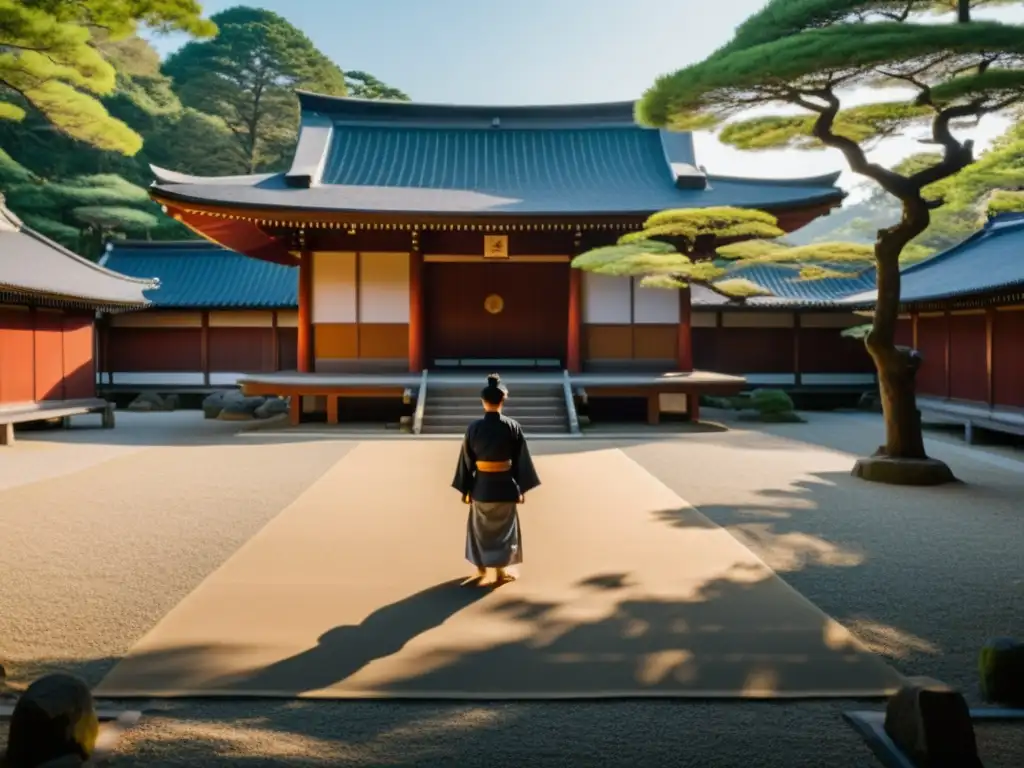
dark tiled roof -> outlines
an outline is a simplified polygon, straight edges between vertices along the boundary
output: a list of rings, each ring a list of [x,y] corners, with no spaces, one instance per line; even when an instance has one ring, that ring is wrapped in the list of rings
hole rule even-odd
[[[150,275],[139,275],[142,279],[135,279],[85,259],[23,225],[18,217],[5,207],[2,194],[0,196],[0,295],[33,297],[43,303],[69,303],[91,308],[118,309],[142,308],[148,304],[143,291],[157,287]]]
[[[750,264],[738,264],[730,277],[747,279],[769,291],[773,295],[765,297],[753,297],[745,302],[750,305],[832,306],[840,298],[856,292],[873,289],[875,285],[875,272],[873,267],[866,268],[849,277],[806,280],[800,277],[801,268],[809,265],[787,264]],[[813,266],[840,271],[851,272],[850,264],[817,263]]]
[[[298,275],[296,269],[248,257],[205,241],[185,242],[150,242],[116,241],[110,244],[103,263],[108,267],[132,276],[154,276],[160,279],[160,289],[149,294],[154,306],[162,308],[236,308],[285,309],[297,307],[297,291]]]
[[[844,194],[835,184],[839,174],[796,180],[766,180],[708,175],[696,165],[691,134],[641,128],[633,122],[632,103],[541,107],[468,107],[368,101],[301,94],[303,120],[291,170],[283,174],[225,178],[190,177],[156,168],[156,192],[169,199],[227,205],[347,212],[385,212],[395,214],[502,215],[645,215],[664,209],[683,207],[735,206],[774,209],[838,202]]]
[[[912,265],[901,271],[901,302],[907,304],[957,298],[975,294],[986,294],[1024,286],[1024,214],[1004,214],[991,218],[981,230],[957,245],[924,261]],[[842,303],[860,306],[871,306],[876,299],[876,291],[872,288],[844,298]]]

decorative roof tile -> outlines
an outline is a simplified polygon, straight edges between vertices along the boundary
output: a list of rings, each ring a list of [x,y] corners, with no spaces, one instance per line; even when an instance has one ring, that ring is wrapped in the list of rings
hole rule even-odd
[[[294,268],[250,258],[205,241],[173,242],[154,242],[116,241],[109,244],[103,263],[108,267],[133,276],[157,276],[160,281],[160,289],[148,295],[156,308],[265,309],[292,309],[297,307],[298,271]]]

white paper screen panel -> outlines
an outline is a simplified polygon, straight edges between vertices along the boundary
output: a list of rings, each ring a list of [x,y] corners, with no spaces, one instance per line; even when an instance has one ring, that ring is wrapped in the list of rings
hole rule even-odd
[[[409,286],[410,270],[409,255],[405,253],[377,253],[360,253],[359,284],[360,289],[359,312],[359,321],[364,323],[401,324],[409,322]]]
[[[583,272],[583,323],[588,324],[631,324],[632,305],[630,278],[596,274],[588,272]]]
[[[641,280],[633,280],[633,322],[639,324],[677,324],[680,319],[680,296],[678,290],[640,287]]]
[[[314,323],[356,323],[356,254],[347,252],[318,252],[314,254],[313,269],[313,298],[312,319]]]

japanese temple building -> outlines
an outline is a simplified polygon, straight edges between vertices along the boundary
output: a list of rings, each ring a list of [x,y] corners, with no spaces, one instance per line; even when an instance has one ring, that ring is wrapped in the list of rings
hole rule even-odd
[[[990,218],[984,228],[955,247],[903,270],[901,284],[902,310],[897,331],[897,343],[919,350],[923,360],[917,376],[918,405],[924,414],[965,424],[969,437],[974,426],[1024,435],[1024,259],[1024,214],[1004,214]],[[874,289],[841,299],[838,304],[867,311],[875,301]]]
[[[569,267],[572,256],[639,228],[651,213],[670,208],[732,206],[756,208],[773,213],[784,231],[797,229],[842,203],[836,174],[799,180],[768,180],[714,176],[697,164],[691,134],[641,128],[634,123],[632,103],[533,107],[461,107],[338,98],[301,93],[302,122],[292,167],[284,173],[218,178],[191,177],[156,168],[151,194],[169,213],[207,239],[252,258],[297,267],[296,374],[249,374],[241,383],[250,392],[327,396],[328,404],[348,386],[365,391],[371,381],[405,381],[401,377],[485,368],[562,372],[596,395],[599,380],[607,393],[632,393],[654,399],[665,392],[689,393],[734,390],[743,383],[734,377],[694,371],[691,294],[640,287],[630,280],[581,273]]]
[[[15,424],[58,418],[97,411],[104,414],[104,426],[112,426],[112,417],[105,401],[97,398],[96,345],[94,331],[97,310],[111,315],[144,308],[149,304],[143,292],[156,287],[156,281],[123,276],[80,257],[28,228],[6,207],[0,195],[0,445],[12,443]]]
[[[112,241],[100,263],[122,274],[159,278],[160,288],[147,294],[153,304],[146,312],[110,316],[101,323],[102,350],[99,379],[105,391],[128,393],[154,388],[167,392],[202,392],[235,385],[248,374],[297,370],[298,269],[244,256],[203,240],[181,242]],[[856,395],[875,388],[874,369],[861,341],[840,336],[842,329],[865,322],[836,300],[874,288],[873,268],[851,277],[807,281],[799,279],[799,265],[750,263],[733,272],[772,293],[767,296],[730,301],[722,295],[698,286],[692,292],[691,332],[695,368],[742,376],[750,386],[774,386],[800,393],[816,392]]]

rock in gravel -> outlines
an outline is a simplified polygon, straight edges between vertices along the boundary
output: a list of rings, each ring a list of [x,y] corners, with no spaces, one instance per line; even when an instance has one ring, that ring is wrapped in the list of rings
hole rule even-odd
[[[17,701],[10,722],[5,765],[10,768],[33,767],[48,765],[73,765],[76,758],[81,764],[92,756],[99,733],[99,721],[90,690],[80,678],[64,673],[57,673],[41,677],[30,685]]]
[[[254,415],[256,419],[268,419],[275,416],[288,413],[289,407],[289,399],[273,397],[268,399],[254,410]]]
[[[997,638],[988,641],[982,648],[979,659],[979,668],[981,692],[985,701],[1010,707],[1024,707],[1024,644],[1011,638]]]
[[[245,421],[254,419],[256,410],[265,403],[265,398],[261,397],[241,397],[243,398],[227,400],[224,405],[217,418],[220,420],[235,421]]]
[[[223,390],[211,394],[204,399],[202,403],[202,407],[205,419],[216,419],[224,407],[226,403],[243,399],[244,397],[239,390]]]
[[[172,411],[176,406],[176,397],[172,395],[166,398],[155,392],[141,392],[128,406],[128,410],[138,412],[161,411]]]
[[[938,681],[923,677],[912,677],[888,700],[884,724],[885,732],[914,764],[923,768],[983,768],[978,752],[976,739],[968,706],[961,693]]]

